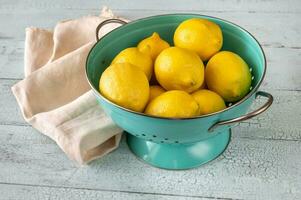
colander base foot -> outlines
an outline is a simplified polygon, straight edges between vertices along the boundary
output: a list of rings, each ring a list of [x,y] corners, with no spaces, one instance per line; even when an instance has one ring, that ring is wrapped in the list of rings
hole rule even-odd
[[[200,166],[218,157],[226,149],[231,137],[231,130],[226,131],[218,134],[206,140],[194,143],[184,144],[176,143],[178,144],[168,144],[166,143],[162,144],[149,141],[141,139],[130,134],[127,134],[127,143],[129,147],[133,154],[147,163],[156,167],[160,168],[176,170],[186,169],[193,168]]]

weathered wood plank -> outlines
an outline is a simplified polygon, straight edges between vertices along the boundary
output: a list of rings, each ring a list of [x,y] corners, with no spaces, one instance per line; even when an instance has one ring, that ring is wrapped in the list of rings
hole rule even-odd
[[[274,139],[301,140],[301,126],[300,122],[301,116],[301,100],[300,102],[301,95],[301,91],[283,91],[267,89],[270,92],[274,95],[275,101],[271,108],[267,111],[261,115],[253,119],[247,121],[234,128],[234,135],[240,137],[263,138]],[[10,87],[19,80],[0,80],[0,94],[1,92],[0,107],[2,108],[2,112],[0,112],[0,124],[26,125],[17,105],[16,101],[11,92]],[[254,104],[253,109],[257,109],[263,101],[258,101]],[[266,90],[264,86],[262,90]]]
[[[284,3],[280,0],[258,0],[240,1],[236,0],[222,1],[217,0],[205,1],[194,0],[178,1],[176,3],[172,0],[168,0],[162,1],[158,0],[148,1],[144,1],[134,0],[130,1],[122,0],[115,0],[107,1],[109,0],[91,1],[83,2],[79,0],[60,1],[60,0],[45,1],[29,0],[24,1],[20,0],[16,0],[12,2],[8,0],[2,0],[0,7],[0,10],[13,10],[18,11],[21,9],[80,9],[93,9],[98,8],[102,5],[107,5],[114,9],[124,9],[129,10],[136,9],[145,10],[146,8],[149,10],[168,10],[171,8],[174,10],[195,11],[199,11],[232,12],[293,12],[301,12],[300,1],[296,0],[289,0]]]
[[[33,183],[37,184],[41,183],[48,184],[53,184],[59,182],[63,182],[75,172],[77,168],[64,154],[52,140],[47,137],[40,134],[30,127],[19,126],[21,127],[5,126],[1,125],[0,128],[0,161],[1,165],[0,182],[22,183],[21,178],[28,181],[27,183]]]
[[[301,140],[301,91],[280,91],[266,90],[274,95],[274,102],[272,106],[265,112],[258,116],[244,122],[233,128],[233,136],[236,137],[261,138],[270,139],[295,140]],[[258,99],[252,106],[251,111],[257,108],[264,103],[267,99]]]
[[[288,47],[297,48],[301,48],[301,21],[296,19],[301,17],[301,13],[237,13],[229,12],[223,13],[207,11],[200,12],[193,12],[197,13],[219,17],[233,22],[240,25],[250,31],[262,44],[271,46],[280,47],[284,46]],[[41,10],[32,10],[22,9],[15,13],[9,10],[0,10],[0,38],[14,38],[18,40],[24,39],[24,31],[25,27],[32,26],[47,28],[52,28],[58,21],[68,19],[76,18],[84,15],[93,14],[98,14],[99,10],[68,10],[70,9],[62,10],[57,9]],[[158,10],[115,10],[116,15],[123,16],[133,20],[139,18],[155,15],[179,12],[182,13],[186,13],[189,11],[176,11],[171,9],[166,11]]]
[[[23,199],[30,200],[38,199],[57,200],[78,200],[87,199],[91,200],[95,199],[99,200],[114,199],[122,199],[139,200],[143,199],[148,200],[158,200],[156,199],[165,200],[196,200],[217,199],[213,197],[197,197],[199,196],[192,197],[171,195],[159,194],[150,194],[135,192],[111,191],[93,190],[89,189],[71,188],[54,187],[46,186],[25,185],[5,184],[0,184],[0,191],[1,195],[0,199],[7,200],[19,200]],[[223,197],[218,199],[224,199]]]
[[[0,106],[1,110],[0,115],[0,124],[19,124],[24,125],[25,123],[16,101],[12,93],[10,87],[15,83],[19,81],[17,80],[0,80],[0,92],[1,96],[0,101]]]
[[[76,169],[54,143],[44,136],[38,134],[29,127],[0,125],[0,169],[0,183],[23,184],[84,189],[132,192],[138,192],[152,194],[161,194],[189,196],[255,199],[297,199],[301,197],[301,174],[300,167],[301,141],[289,141],[257,140],[234,137],[225,153],[214,161],[197,169],[181,171],[170,171],[154,168],[137,160],[129,151],[123,139],[119,149],[103,158],[93,162],[88,166]]]
[[[24,76],[24,41],[8,40],[0,40],[0,78],[4,78],[6,79],[10,78],[15,79],[22,79]]]
[[[166,193],[187,195],[189,194],[220,197],[251,199],[296,199],[301,197],[300,189],[301,185],[300,181],[301,176],[300,172],[301,162],[299,158],[301,150],[300,146],[300,142],[292,142],[240,139],[234,138],[230,144],[228,149],[223,156],[203,167],[189,171],[177,172],[170,171],[162,172],[162,170],[151,167],[144,164],[143,165],[130,159],[131,155],[125,159],[127,161],[121,165],[117,158],[113,158],[117,153],[107,160],[98,160],[89,167],[89,173],[84,168],[80,169],[68,180],[74,186],[81,185],[80,177],[85,177],[85,183],[90,187],[98,187],[98,183],[102,187],[108,187],[125,188],[135,191],[165,191]],[[104,169],[105,163],[110,162],[110,167],[105,167],[108,171],[105,176],[100,175]],[[102,184],[101,180],[113,178],[112,186],[110,183]],[[109,174],[115,174],[114,178]],[[135,183],[129,185],[128,182]]]

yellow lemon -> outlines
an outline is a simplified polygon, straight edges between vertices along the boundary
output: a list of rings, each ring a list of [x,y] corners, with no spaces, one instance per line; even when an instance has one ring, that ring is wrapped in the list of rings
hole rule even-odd
[[[183,91],[177,90],[171,90],[173,91],[168,91],[162,94],[151,101],[146,108],[145,112],[146,114],[155,116],[173,118],[185,118],[197,116],[199,113],[199,107],[197,103],[191,95]]]
[[[176,46],[192,50],[198,53],[198,54],[204,62],[207,60],[221,49],[223,42],[223,38],[221,28],[215,23],[205,19],[201,19],[193,18],[194,19],[189,19],[181,23],[177,28],[174,35],[174,42],[175,46]]]
[[[117,63],[110,66],[102,73],[99,84],[99,88],[102,95],[111,101],[121,106],[135,111],[142,112],[147,104],[149,97],[149,85],[148,80],[145,74],[140,69],[135,66],[128,63]]]
[[[155,62],[155,66],[154,68],[156,77],[161,86],[167,90],[183,90],[190,93],[198,89],[202,84],[204,80],[204,66],[202,61],[197,54],[192,51],[185,49],[177,47],[171,47],[162,51],[157,58]]]
[[[146,75],[148,79],[149,80],[150,80],[153,70],[153,62],[150,56],[146,54],[139,51],[138,48],[134,47],[130,47],[132,48],[127,48],[122,51],[113,59],[112,64],[119,63],[129,63],[136,66],[142,70]]]
[[[221,96],[220,96],[216,93],[212,91],[204,89],[200,90],[199,90],[193,93],[192,96],[196,101],[198,103],[200,110],[200,115],[203,115],[212,113],[225,109],[226,107],[225,103]]]
[[[205,78],[202,84],[199,89],[206,89],[207,88]]]
[[[149,102],[151,101],[158,96],[165,92],[167,92],[160,86],[156,85],[152,85],[151,87],[150,85],[150,91]]]
[[[156,58],[160,53],[162,51],[170,46],[167,42],[160,38],[159,34],[155,32],[150,37],[146,38],[139,43],[137,47],[138,47],[139,51],[140,51],[151,56],[151,57],[154,61]]]
[[[251,74],[248,66],[242,58],[236,54],[228,51],[223,51],[216,54],[211,58],[207,64],[205,73],[206,75],[206,83],[209,89],[219,94],[227,102],[234,102],[239,100],[243,98],[249,91],[251,84]]]

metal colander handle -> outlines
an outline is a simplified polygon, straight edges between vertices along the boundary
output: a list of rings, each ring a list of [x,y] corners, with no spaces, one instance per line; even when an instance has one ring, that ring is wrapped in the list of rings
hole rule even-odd
[[[256,110],[245,115],[232,119],[228,120],[220,121],[211,126],[208,130],[209,132],[213,132],[214,130],[220,126],[227,125],[243,121],[254,117],[262,113],[270,107],[273,101],[273,96],[270,94],[266,92],[261,91],[258,91],[257,93],[256,91],[255,98],[259,97],[257,96],[262,96],[267,98],[267,102],[259,108]]]
[[[107,20],[106,20],[102,22],[97,26],[96,31],[96,40],[98,41],[100,40],[99,35],[99,31],[104,25],[112,23],[126,24],[128,23],[120,19],[109,19]]]

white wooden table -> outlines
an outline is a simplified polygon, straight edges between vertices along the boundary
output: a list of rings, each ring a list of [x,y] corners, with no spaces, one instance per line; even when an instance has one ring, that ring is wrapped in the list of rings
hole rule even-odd
[[[250,0],[208,1],[189,0],[183,1],[163,0],[141,1],[137,0],[127,1],[96,0],[90,1],[72,0],[68,1],[52,0],[45,1],[37,0],[0,0],[0,140],[0,199],[171,199],[175,200],[182,199],[301,199],[301,8],[301,0]],[[230,145],[223,155],[211,163],[195,169],[186,171],[168,171],[154,168],[139,161],[129,151],[123,140],[119,150],[80,169],[70,162],[55,143],[35,130],[25,123],[10,90],[11,86],[23,78],[24,28],[30,26],[52,28],[58,20],[90,14],[97,14],[103,5],[109,6],[117,14],[133,20],[139,18],[157,14],[183,12],[198,13],[220,17],[236,23],[246,28],[258,38],[266,53],[268,64],[267,75],[261,89],[272,93],[276,100],[269,111],[234,128]]]

